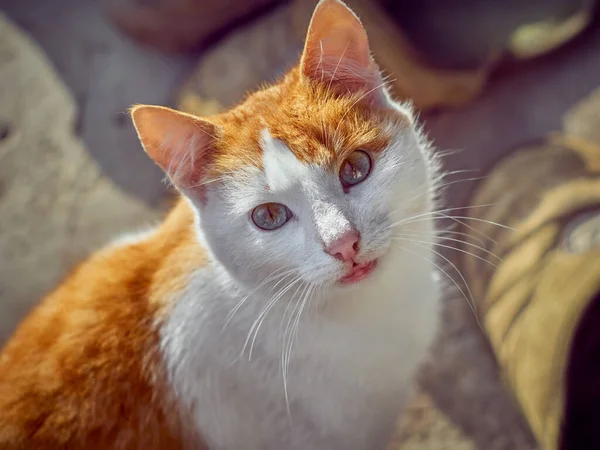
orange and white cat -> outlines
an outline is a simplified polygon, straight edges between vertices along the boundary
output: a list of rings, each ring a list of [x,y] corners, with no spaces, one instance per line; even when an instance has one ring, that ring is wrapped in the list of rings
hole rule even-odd
[[[0,355],[0,449],[290,449],[383,449],[409,392],[412,379],[436,332],[440,291],[435,280],[432,245],[436,235],[432,214],[436,169],[429,147],[416,128],[410,109],[392,101],[370,52],[366,33],[356,16],[339,0],[322,0],[316,7],[299,64],[277,83],[249,96],[242,104],[223,114],[202,118],[158,106],[134,106],[131,114],[145,151],[167,174],[183,197],[159,228],[120,240],[85,261],[28,316]],[[418,236],[413,242],[401,241],[401,236]]]

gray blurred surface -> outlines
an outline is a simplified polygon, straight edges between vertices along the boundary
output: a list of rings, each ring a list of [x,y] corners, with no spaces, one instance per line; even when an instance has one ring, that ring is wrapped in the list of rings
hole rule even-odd
[[[11,334],[18,321],[78,263],[90,253],[111,241],[125,230],[151,225],[159,221],[160,213],[135,197],[126,194],[105,175],[74,132],[77,109],[73,97],[36,42],[0,12],[0,131],[0,179],[0,343]]]
[[[13,21],[38,41],[75,97],[78,106],[77,131],[86,144],[92,156],[98,161],[105,172],[123,188],[153,206],[159,203],[165,190],[161,182],[162,174],[145,155],[138,142],[132,124],[126,114],[129,107],[136,103],[168,104],[172,93],[196,60],[195,56],[169,56],[141,48],[117,31],[107,20],[98,1],[62,0],[0,0],[0,6]]]

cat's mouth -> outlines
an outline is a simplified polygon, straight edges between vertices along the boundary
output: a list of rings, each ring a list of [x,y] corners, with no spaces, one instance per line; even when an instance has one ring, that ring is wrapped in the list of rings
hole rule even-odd
[[[367,278],[375,269],[377,265],[377,259],[364,263],[353,263],[352,267],[348,270],[347,274],[342,277],[339,282],[343,284],[352,284],[357,283]]]

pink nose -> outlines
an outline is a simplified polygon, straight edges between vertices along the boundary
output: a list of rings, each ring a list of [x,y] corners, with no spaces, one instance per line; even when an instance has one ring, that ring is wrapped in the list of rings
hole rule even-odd
[[[325,249],[327,253],[342,261],[350,261],[355,259],[359,249],[359,233],[353,230],[343,234],[340,238],[335,241]]]

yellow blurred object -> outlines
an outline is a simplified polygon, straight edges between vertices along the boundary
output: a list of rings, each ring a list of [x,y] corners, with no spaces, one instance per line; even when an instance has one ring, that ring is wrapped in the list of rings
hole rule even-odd
[[[581,10],[572,16],[561,22],[553,21],[543,21],[524,25],[518,28],[512,35],[508,44],[508,48],[511,54],[520,59],[526,59],[533,58],[553,50],[567,42],[583,31],[591,22],[591,10]]]
[[[469,204],[490,206],[471,209],[468,233],[474,238],[486,240],[485,249],[468,246],[468,250],[482,259],[463,257],[461,263],[463,273],[476,301],[476,310],[495,352],[503,377],[518,403],[543,449],[550,450],[576,447],[561,447],[561,441],[581,438],[565,434],[564,427],[578,411],[569,398],[569,369],[575,349],[574,342],[582,322],[591,306],[600,299],[600,147],[596,143],[557,134],[539,142],[523,146],[497,164],[477,188]],[[600,442],[590,443],[589,448],[600,448]]]

